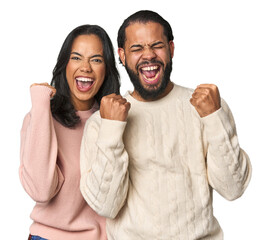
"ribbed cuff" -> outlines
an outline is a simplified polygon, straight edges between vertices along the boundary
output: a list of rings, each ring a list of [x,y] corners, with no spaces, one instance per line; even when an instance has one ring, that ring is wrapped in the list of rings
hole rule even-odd
[[[203,121],[205,131],[206,133],[207,140],[211,141],[222,137],[225,135],[225,130],[226,132],[226,133],[231,135],[231,134],[233,130],[233,126],[231,126],[230,120],[228,116],[224,110],[222,109],[224,108],[220,108],[220,109],[213,113],[205,117],[201,118],[202,123]]]
[[[30,90],[32,105],[33,108],[38,107],[48,106],[50,103],[50,98],[52,91],[51,89],[45,86],[38,85],[30,87]]]

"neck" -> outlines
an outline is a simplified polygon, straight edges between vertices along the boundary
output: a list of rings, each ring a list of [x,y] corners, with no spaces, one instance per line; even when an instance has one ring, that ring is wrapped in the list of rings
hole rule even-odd
[[[132,92],[131,96],[137,100],[140,101],[145,102],[149,102],[158,100],[164,97],[172,90],[174,85],[173,84],[170,80],[169,83],[168,83],[166,88],[163,93],[156,97],[157,98],[149,99],[145,99],[141,97],[139,93],[135,90]]]
[[[77,111],[86,111],[91,109],[94,103],[94,98],[88,100],[87,101],[73,102],[74,107],[76,110]]]

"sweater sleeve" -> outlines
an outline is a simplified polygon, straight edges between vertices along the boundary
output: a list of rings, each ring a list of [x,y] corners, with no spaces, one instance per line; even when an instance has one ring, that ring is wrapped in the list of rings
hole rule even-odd
[[[80,157],[81,179],[80,188],[83,196],[87,202],[99,215],[110,218],[115,218],[122,207],[127,197],[129,177],[128,169],[128,155],[124,147],[122,136],[126,126],[126,122],[117,121],[102,119],[95,114],[93,117],[97,117],[93,120],[92,116],[87,122],[84,131],[81,147]]]
[[[57,161],[57,140],[50,108],[50,96],[51,90],[44,86],[34,86],[30,88],[31,95],[32,107],[30,112],[25,116],[21,132],[20,166],[19,171],[20,179],[23,186],[26,191],[35,202],[46,202],[53,198],[59,190],[63,183],[64,178],[59,168],[56,163]]]
[[[225,198],[229,200],[233,200],[241,196],[247,187],[251,177],[252,170],[249,158],[245,151],[240,148],[237,136],[234,120],[231,112],[225,101],[221,102],[222,107],[214,113],[206,117],[202,118],[203,125],[208,147],[207,152],[207,171],[209,183],[213,188]]]

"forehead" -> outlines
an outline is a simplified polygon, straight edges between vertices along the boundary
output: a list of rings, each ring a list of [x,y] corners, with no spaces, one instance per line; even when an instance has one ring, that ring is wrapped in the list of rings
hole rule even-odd
[[[126,29],[126,40],[125,44],[129,45],[137,43],[138,44],[149,44],[158,41],[166,42],[167,40],[166,36],[164,34],[164,30],[162,25],[158,23],[152,22],[142,23],[136,22],[129,25]]]
[[[72,45],[72,51],[79,51],[87,53],[88,52],[102,52],[103,50],[102,42],[98,36],[94,34],[90,34],[92,35],[80,35],[75,38]]]

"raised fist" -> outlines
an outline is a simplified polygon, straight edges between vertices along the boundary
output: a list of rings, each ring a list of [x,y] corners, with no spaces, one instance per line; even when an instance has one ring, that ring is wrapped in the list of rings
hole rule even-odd
[[[221,107],[220,100],[220,96],[219,91],[216,85],[210,84],[202,84],[198,86],[197,87],[192,95],[192,97],[190,100],[191,103],[195,108],[201,117],[204,117],[216,111]]]
[[[51,95],[49,96],[52,97],[56,94],[56,89],[52,86],[45,82],[46,83],[35,83],[30,86],[30,87],[37,86],[45,86],[51,89],[52,91]]]
[[[109,94],[111,95],[104,96],[101,101],[100,108],[100,114],[102,118],[111,120],[126,121],[128,114],[129,109],[130,111],[130,104],[126,99],[119,95],[113,94]]]

